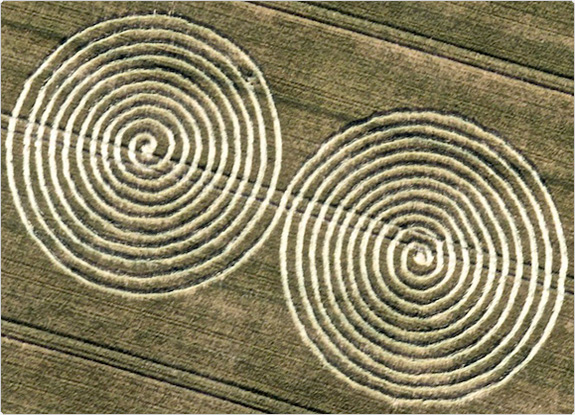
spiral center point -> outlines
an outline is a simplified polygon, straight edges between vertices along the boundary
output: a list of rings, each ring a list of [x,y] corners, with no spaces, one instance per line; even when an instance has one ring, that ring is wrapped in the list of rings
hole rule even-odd
[[[430,264],[431,256],[427,255],[423,252],[419,251],[415,254],[414,259],[415,263],[422,266],[427,266]]]
[[[154,152],[154,148],[155,146],[150,142],[145,144],[141,147],[142,155],[146,158],[148,158],[152,156]]]

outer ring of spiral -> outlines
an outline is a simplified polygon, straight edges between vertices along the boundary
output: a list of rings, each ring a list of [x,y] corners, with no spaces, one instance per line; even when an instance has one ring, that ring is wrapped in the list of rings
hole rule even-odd
[[[460,117],[428,111],[397,111],[356,123],[327,141],[299,171],[281,202],[288,212],[283,230],[280,251],[283,286],[294,322],[307,345],[339,377],[373,394],[401,401],[452,401],[472,397],[507,381],[531,360],[551,333],[563,302],[567,264],[567,250],[558,212],[539,175],[525,158],[494,134]],[[428,280],[406,271],[409,254],[428,269]],[[432,236],[437,243],[426,244],[418,229],[444,231],[449,239]],[[417,228],[414,238],[423,240],[402,242],[394,236]],[[436,264],[448,267],[442,279],[437,276]],[[440,262],[431,252],[444,254]]]
[[[157,14],[125,17],[104,21],[77,33],[56,49],[27,80],[12,112],[6,142],[6,157],[9,185],[22,221],[47,255],[69,272],[87,282],[118,292],[141,295],[167,293],[189,288],[224,275],[244,261],[267,239],[280,214],[269,207],[280,175],[282,150],[279,120],[271,93],[259,68],[238,46],[206,27],[175,17]],[[153,154],[165,140],[164,153],[158,157]],[[198,205],[198,213],[193,212],[194,203]],[[79,172],[71,175],[72,166]],[[149,222],[156,228],[147,230]]]

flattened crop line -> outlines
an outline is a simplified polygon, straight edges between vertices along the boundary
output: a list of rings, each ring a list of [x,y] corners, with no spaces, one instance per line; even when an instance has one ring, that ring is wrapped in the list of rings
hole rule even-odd
[[[324,413],[318,409],[301,405],[290,400],[256,389],[195,372],[175,365],[167,364],[158,360],[140,356],[127,350],[107,346],[85,339],[79,338],[7,317],[2,317],[2,336],[18,341],[112,367],[209,396],[243,406],[258,411],[272,413]],[[199,386],[190,386],[192,383]]]
[[[403,29],[357,17],[343,12],[333,10],[325,6],[305,4],[293,2],[289,4],[252,2],[254,5],[330,26],[349,31],[362,35],[392,43],[398,46],[426,53],[434,56],[470,66],[512,79],[524,82],[568,95],[573,96],[573,80],[562,76],[522,65],[497,57],[492,56],[455,45],[422,36]],[[339,15],[340,19],[336,19],[326,16],[325,12]],[[451,54],[439,51],[440,46],[451,49]],[[485,63],[477,59],[477,55],[484,57]],[[376,26],[376,30],[371,30],[365,25]]]

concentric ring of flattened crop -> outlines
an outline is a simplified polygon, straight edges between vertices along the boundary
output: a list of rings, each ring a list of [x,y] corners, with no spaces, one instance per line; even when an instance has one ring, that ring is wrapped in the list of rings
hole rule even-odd
[[[25,84],[10,120],[6,145],[8,177],[15,203],[27,228],[51,257],[73,274],[104,287],[136,294],[162,293],[188,288],[225,274],[264,241],[278,215],[269,203],[277,185],[281,161],[281,136],[277,113],[267,84],[254,62],[239,48],[210,29],[179,18],[161,15],[142,15],[103,21],[73,36],[50,55]]]
[[[294,319],[307,343],[337,374],[370,391],[396,399],[429,401],[461,399],[499,384],[522,368],[534,355],[551,332],[563,301],[567,261],[566,247],[559,216],[550,195],[532,166],[517,152],[495,135],[459,117],[429,112],[402,112],[375,117],[352,127],[330,139],[300,170],[283,200],[288,212],[282,236],[281,257],[284,287]]]

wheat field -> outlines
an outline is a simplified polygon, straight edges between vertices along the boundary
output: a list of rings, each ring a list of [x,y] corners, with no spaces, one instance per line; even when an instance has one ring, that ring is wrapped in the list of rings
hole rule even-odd
[[[573,213],[573,4],[568,2],[318,2],[3,2],[2,15],[2,409],[3,413],[573,413]]]

